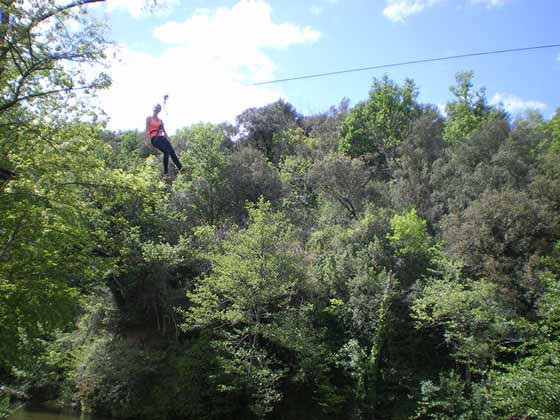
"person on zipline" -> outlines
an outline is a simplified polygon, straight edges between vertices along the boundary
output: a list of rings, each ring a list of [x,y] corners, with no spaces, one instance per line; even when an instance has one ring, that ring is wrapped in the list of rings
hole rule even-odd
[[[169,141],[169,138],[166,132],[162,121],[158,116],[162,108],[158,102],[153,109],[153,115],[146,118],[146,127],[144,135],[146,145],[149,146],[150,142],[152,146],[163,152],[163,173],[164,177],[168,177],[168,168],[169,156],[172,159],[179,173],[183,173],[187,171],[187,169],[183,167],[177,156],[173,147]]]

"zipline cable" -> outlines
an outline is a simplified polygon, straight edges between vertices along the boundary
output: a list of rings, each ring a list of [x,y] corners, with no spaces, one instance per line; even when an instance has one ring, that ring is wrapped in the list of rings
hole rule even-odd
[[[360,68],[348,69],[336,71],[298,76],[261,82],[251,83],[248,86],[260,86],[270,84],[292,81],[305,79],[316,78],[347,73],[379,69],[425,63],[450,60],[480,56],[501,54],[535,50],[543,49],[560,48],[560,44],[551,44],[549,45],[543,45],[527,47],[490,51],[470,53],[456,55],[407,61]]]

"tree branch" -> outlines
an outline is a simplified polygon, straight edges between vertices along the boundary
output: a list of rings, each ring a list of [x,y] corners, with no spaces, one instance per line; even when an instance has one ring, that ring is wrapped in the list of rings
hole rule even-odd
[[[41,15],[36,16],[33,21],[30,27],[34,26],[51,17],[61,12],[80,6],[93,3],[106,1],[104,0],[78,0],[57,8]]]
[[[86,85],[88,86],[73,87],[57,89],[31,94],[18,98],[13,99],[6,103],[0,106],[0,113],[5,111],[20,102],[26,101],[40,97],[46,96],[57,93],[73,91],[74,90],[83,90],[92,89],[95,85]]]

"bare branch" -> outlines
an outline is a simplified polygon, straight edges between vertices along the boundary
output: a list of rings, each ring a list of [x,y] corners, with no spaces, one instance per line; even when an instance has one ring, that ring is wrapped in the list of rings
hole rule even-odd
[[[77,7],[88,4],[106,1],[104,0],[78,0],[57,8],[41,15],[37,16],[33,21],[32,26],[34,26],[43,21],[61,12]]]
[[[0,112],[3,112],[20,102],[26,101],[37,98],[47,96],[53,94],[78,90],[84,90],[91,89],[95,87],[95,85],[89,85],[85,86],[54,89],[49,91],[39,92],[34,94],[30,94],[19,98],[15,98],[0,106]]]

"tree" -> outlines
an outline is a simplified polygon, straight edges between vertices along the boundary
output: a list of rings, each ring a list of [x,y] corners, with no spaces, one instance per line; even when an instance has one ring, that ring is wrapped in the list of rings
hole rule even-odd
[[[497,286],[486,281],[467,281],[455,275],[456,278],[449,278],[433,279],[429,281],[419,297],[415,300],[412,309],[419,326],[437,328],[442,328],[444,336],[454,358],[466,368],[466,375],[470,381],[470,376],[473,372],[479,375],[492,366],[505,346],[508,340],[516,337],[513,311],[500,295]]]
[[[448,118],[443,135],[443,139],[449,144],[453,144],[461,141],[475,130],[481,127],[482,123],[492,115],[499,116],[486,102],[485,88],[482,88],[477,91],[473,91],[474,84],[473,83],[474,74],[471,70],[467,72],[459,72],[456,76],[456,85],[449,88],[451,92],[455,97],[455,100],[446,104],[446,113]]]
[[[194,290],[187,294],[191,306],[184,312],[185,320],[182,327],[185,331],[201,329],[211,334],[222,361],[222,367],[229,380],[221,386],[224,391],[246,392],[251,399],[251,411],[261,418],[268,414],[282,398],[280,383],[287,372],[277,362],[281,356],[273,351],[285,329],[280,327],[283,318],[287,316],[297,290],[301,286],[304,273],[292,229],[281,214],[272,212],[270,204],[261,199],[257,204],[249,208],[249,221],[246,229],[230,233],[228,238],[208,255],[212,264],[211,272],[198,280]]]
[[[321,192],[326,199],[334,202],[342,210],[343,214],[346,218],[353,219],[357,218],[360,212],[364,207],[367,200],[375,196],[375,190],[370,178],[371,176],[371,170],[361,159],[353,159],[343,156],[333,155],[325,156],[323,160],[316,162],[311,170],[310,176],[317,190]]]
[[[127,130],[115,132],[105,131],[102,134],[102,139],[111,146],[116,154],[118,154],[118,158],[114,160],[113,165],[121,167],[123,169],[129,165],[135,165],[142,164],[141,159],[144,159],[151,154],[155,154],[157,152],[153,148],[146,146],[144,142],[144,133],[137,130]]]
[[[417,215],[416,210],[413,209],[403,214],[397,214],[392,217],[390,222],[391,226],[391,233],[388,237],[389,241],[395,248],[397,255],[415,254],[416,255],[429,254],[430,250],[431,240],[426,230],[426,221],[422,219]]]
[[[300,155],[287,157],[280,163],[280,175],[284,189],[284,194],[282,198],[282,207],[294,225],[302,229],[303,233],[309,230],[314,223],[315,210],[317,207],[317,195],[310,174],[313,164],[313,160]]]
[[[81,0],[65,4],[42,0],[30,4],[9,0],[0,5],[0,90],[2,94],[0,100],[0,170],[17,174],[16,164],[12,160],[11,154],[31,149],[36,142],[50,142],[44,131],[39,128],[40,121],[55,126],[60,122],[72,120],[78,115],[85,115],[88,94],[107,86],[109,82],[107,75],[96,70],[95,64],[104,61],[104,51],[108,44],[103,35],[104,29],[100,22],[88,16],[86,6],[97,0]]]
[[[0,88],[2,92],[0,103],[0,115],[6,124],[9,120],[7,116],[20,122],[28,118],[15,118],[23,110],[29,110],[30,103],[45,116],[61,118],[72,118],[74,111],[80,111],[79,107],[70,105],[69,99],[75,98],[75,92],[93,90],[107,86],[108,80],[106,75],[100,72],[82,71],[87,65],[90,69],[104,58],[104,52],[109,43],[104,39],[102,25],[87,14],[86,6],[99,0],[79,0],[64,4],[41,0],[32,5],[14,1],[3,2],[1,15],[2,23],[0,31]]]
[[[439,373],[438,384],[431,380],[423,381],[421,387],[421,397],[416,414],[418,419],[425,420],[491,420],[495,418],[484,395],[480,390],[484,391],[484,387],[474,387],[470,388],[464,381],[459,374],[454,371],[450,371],[445,373]],[[464,396],[469,394],[469,399]]]
[[[536,162],[535,175],[530,186],[531,196],[538,197],[544,201],[556,212],[560,207],[560,112],[557,111],[553,118],[543,125],[544,137],[543,141],[537,146]]]
[[[280,100],[260,108],[251,108],[236,117],[237,126],[239,131],[239,142],[247,144],[261,151],[266,158],[273,162],[278,162],[280,158],[278,147],[275,143],[275,134],[278,134],[289,128],[294,128],[299,124],[302,118],[291,104],[281,99]]]
[[[479,197],[486,189],[514,189],[503,182],[518,179],[523,176],[524,169],[521,165],[519,175],[515,166],[499,168],[494,160],[502,146],[506,143],[511,132],[508,124],[502,120],[495,120],[483,124],[480,128],[475,130],[463,141],[452,146],[445,151],[442,157],[434,162],[431,177],[432,191],[431,200],[433,204],[432,218],[438,221],[444,214],[464,210],[471,202]],[[507,172],[513,169],[513,173]]]
[[[343,122],[348,114],[350,107],[350,102],[348,98],[343,98],[337,106],[330,107],[328,111],[310,116],[304,118],[303,125],[306,133],[309,137],[317,140],[317,148],[319,153],[324,156],[338,151],[340,139],[340,130]]]
[[[560,107],[556,112],[555,114],[547,124],[547,129],[553,142],[555,143],[559,143],[560,141]]]
[[[102,135],[97,125],[82,122],[98,120],[98,116],[88,100],[98,90],[108,85],[109,78],[100,71],[109,44],[104,37],[105,26],[88,14],[87,6],[94,0],[87,0],[64,3],[38,0],[31,3],[8,1],[1,4],[0,52],[0,168],[9,168],[16,175],[0,194],[0,205],[3,216],[0,221],[0,246],[1,332],[3,345],[0,367],[2,377],[9,375],[12,367],[32,364],[43,345],[55,331],[71,328],[78,312],[81,296],[105,280],[105,275],[115,269],[121,252],[126,254],[123,238],[135,231],[142,216],[141,204],[154,204],[150,194],[149,169],[142,164],[125,174],[117,165],[109,165],[111,152],[101,140]]]
[[[183,177],[175,183],[176,189],[185,193],[187,200],[182,200],[177,204],[188,206],[190,212],[194,213],[198,219],[205,223],[216,224],[227,214],[230,206],[225,174],[225,170],[231,151],[225,146],[222,128],[212,124],[198,124],[179,130],[176,136],[188,139],[187,149],[183,155],[183,164],[192,171],[190,177]]]
[[[548,271],[544,273],[546,287],[539,303],[537,323],[532,324],[533,338],[528,340],[521,346],[520,357],[513,363],[503,365],[492,372],[488,387],[490,399],[496,411],[502,417],[526,415],[545,420],[557,419],[560,414],[560,402],[557,397],[560,393],[560,367],[556,361],[557,356],[560,352],[560,340],[558,339],[560,331],[560,284],[556,273]],[[558,250],[558,246],[552,256],[556,261]]]
[[[443,151],[442,135],[443,127],[443,121],[434,110],[426,110],[424,114],[415,121],[410,135],[399,147],[397,152],[398,158],[393,161],[394,173],[394,180],[391,184],[391,191],[394,203],[399,210],[405,210],[409,208],[415,208],[421,217],[434,221],[432,196],[434,188],[431,177],[433,170],[433,165],[435,161],[442,157]]]
[[[50,141],[39,143],[22,153],[17,150],[9,156],[21,173],[0,195],[0,206],[3,216],[0,220],[0,283],[2,307],[0,311],[0,333],[2,337],[0,366],[9,372],[9,367],[31,362],[41,338],[46,338],[56,330],[70,328],[79,308],[80,295],[104,280],[106,274],[114,269],[120,256],[126,253],[124,242],[142,224],[145,213],[142,206],[152,206],[156,192],[149,192],[152,186],[149,180],[153,175],[144,167],[137,168],[137,175],[125,174],[119,169],[108,168],[104,159],[110,152],[100,139],[100,132],[97,127],[84,124],[75,124],[60,128],[35,128]]]
[[[313,277],[327,298],[324,311],[329,313],[332,317],[326,326],[332,350],[337,356],[337,364],[344,369],[339,375],[340,391],[349,406],[346,410],[356,418],[372,416],[389,417],[394,407],[387,401],[400,400],[414,383],[417,373],[432,364],[433,353],[427,354],[424,348],[426,336],[418,334],[414,329],[414,324],[408,315],[410,311],[410,296],[417,280],[427,273],[427,262],[431,256],[431,241],[425,229],[425,223],[413,212],[401,215],[392,215],[388,209],[378,209],[370,207],[356,219],[348,222],[346,226],[330,225],[314,230],[307,247],[314,258]],[[347,386],[348,394],[343,393]]]
[[[451,214],[443,223],[443,237],[451,257],[464,260],[466,272],[476,278],[482,277],[502,286],[505,292],[521,312],[534,312],[540,288],[532,273],[540,257],[549,253],[552,248],[558,227],[558,217],[550,212],[546,207],[526,194],[509,191],[500,192],[488,191],[470,205],[463,214]]]
[[[369,92],[368,100],[357,105],[349,112],[341,127],[341,138],[338,149],[343,153],[352,157],[371,155],[374,163],[383,169],[394,155],[395,148],[408,137],[411,127],[411,123],[418,114],[419,107],[416,101],[418,93],[413,81],[409,79],[405,80],[403,86],[398,85],[386,76],[381,79],[374,79],[373,84]],[[387,174],[380,173],[382,177]]]
[[[224,171],[227,193],[229,200],[228,214],[232,217],[234,221],[239,223],[244,222],[247,216],[246,205],[249,203],[256,203],[261,196],[275,207],[277,207],[283,192],[280,178],[277,170],[265,157],[259,150],[249,146],[240,146],[233,151],[229,158]]]

